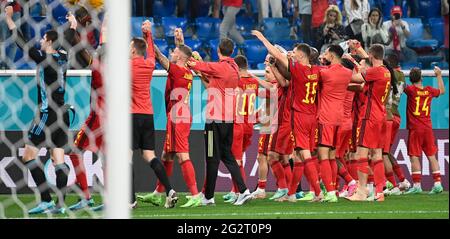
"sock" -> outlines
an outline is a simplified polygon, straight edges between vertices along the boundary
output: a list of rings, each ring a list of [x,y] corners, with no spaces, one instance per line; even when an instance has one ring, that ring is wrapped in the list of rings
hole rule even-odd
[[[374,162],[373,168],[374,172],[374,180],[376,188],[376,193],[383,193],[383,189],[385,186],[385,171],[384,164],[382,159],[380,159],[375,161]]]
[[[174,161],[172,160],[165,160],[167,161],[163,161],[164,167],[165,170],[168,177],[171,177],[173,173],[173,167]],[[157,192],[161,193],[165,191],[164,185],[158,180],[157,179],[157,183],[156,190]]]
[[[25,163],[26,167],[30,170],[32,177],[35,182],[40,193],[42,203],[43,202],[50,202],[52,199],[50,193],[49,188],[47,184],[44,172],[37,164],[37,161],[34,159]]]
[[[317,156],[314,156],[311,158],[315,165],[315,167],[317,171],[318,176],[319,178],[321,177],[320,172],[320,165],[319,160]]]
[[[387,179],[393,186],[393,187],[397,187],[397,184],[395,179],[394,174],[393,172],[388,172],[390,173],[386,173],[386,175],[385,175]]]
[[[290,163],[286,163],[288,164],[283,165],[285,177],[286,178],[286,182],[288,186],[288,188],[291,184],[292,179],[293,175],[291,167],[290,168]]]
[[[373,174],[369,174],[368,176],[367,183],[373,184],[374,182],[374,175]]]
[[[435,183],[436,185],[436,183],[440,183],[441,181],[441,176],[440,171],[434,171],[436,172],[432,172],[432,176]]]
[[[264,180],[258,180],[257,188],[258,187],[260,189],[264,189],[265,191],[266,185],[267,180],[266,182],[266,180],[262,181]]]
[[[289,189],[288,195],[292,195],[296,193],[299,182],[300,183],[304,169],[304,163],[302,162],[294,162],[294,166],[293,171],[294,169],[292,180]]]
[[[159,159],[155,157],[154,159],[149,162],[150,166],[154,171],[158,179],[164,187],[167,195],[169,194],[170,190],[172,190],[167,174],[163,165]]]
[[[414,184],[414,187],[420,187],[421,183],[421,180],[422,176],[420,171],[416,172],[412,172],[412,180]]]
[[[338,166],[336,160],[337,159],[329,159],[329,163],[331,168],[332,182],[334,189],[336,189],[337,185],[338,177],[337,179],[338,170]]]
[[[358,168],[358,164],[359,166],[358,160],[351,160],[350,162],[349,160],[348,171],[349,173],[353,179],[358,179],[358,173],[357,175]]]
[[[315,160],[311,158],[305,160],[305,168],[304,166],[305,175],[310,184],[310,191],[314,191],[314,192],[316,196],[319,196],[321,192],[320,185],[319,181],[318,170],[316,167]]]
[[[192,163],[191,160],[187,159],[189,160],[184,161],[180,164],[183,177],[189,190],[192,196],[193,195],[194,196],[198,194],[198,190],[196,180],[196,176],[194,168]]]
[[[392,164],[393,170],[395,173],[395,174],[399,180],[399,182],[403,182],[405,179],[405,177],[403,171],[398,163],[394,160],[393,160]]]
[[[67,164],[63,163],[61,164],[55,165],[56,183],[59,192],[57,193],[58,197],[58,204],[61,208],[62,207],[64,206],[64,200],[66,192],[67,183],[68,179],[68,175],[70,171],[70,170]]]
[[[73,153],[69,155],[69,156],[73,165],[75,169],[76,177],[76,181],[80,186],[81,189],[84,194],[86,200],[89,200],[91,197],[88,187],[86,172],[83,170],[79,170],[79,164],[84,162],[81,159],[79,154]]]
[[[283,167],[279,161],[274,161],[271,165],[272,171],[275,177],[277,182],[278,188],[285,189],[287,188],[287,184],[286,179],[284,173],[284,169]]]
[[[330,163],[328,159],[324,159],[320,160],[320,175],[323,182],[327,191],[327,192],[331,192],[335,190],[332,180],[332,175]]]
[[[366,158],[362,158],[359,160],[358,171],[359,171],[365,174],[369,174],[369,168],[368,159]]]
[[[340,167],[338,172],[341,177],[345,180],[346,184],[349,184],[353,179],[353,178],[346,169],[345,167]]]

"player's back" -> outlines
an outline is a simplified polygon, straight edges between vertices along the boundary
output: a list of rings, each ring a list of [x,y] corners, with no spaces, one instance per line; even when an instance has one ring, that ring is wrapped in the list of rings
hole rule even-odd
[[[319,78],[319,74],[321,67],[313,65],[309,66],[304,65],[297,62],[290,62],[291,81],[292,87],[291,97],[292,105],[291,105],[294,110],[304,113],[313,114],[315,115],[317,110],[316,99],[317,95]]]
[[[168,75],[166,85],[165,93],[166,113],[169,113],[172,108],[175,104],[179,103],[183,104],[183,107],[187,106],[189,110],[189,100],[190,90],[192,86],[193,75],[190,69],[186,68],[188,67],[180,66],[176,65],[178,64],[170,63],[168,71]]]
[[[245,77],[241,77],[238,84],[238,92],[236,100],[236,122],[241,123],[254,123],[256,120],[255,112],[256,110],[256,99],[258,95],[258,87],[259,85],[257,80],[250,76]]]
[[[440,96],[440,90],[429,86],[424,87],[420,88],[414,85],[410,85],[405,88],[405,92],[407,96],[407,129],[432,129],[432,124],[430,115],[431,111],[431,106],[432,98]]]
[[[150,61],[142,56],[143,57],[136,57],[131,60],[132,74],[132,113],[143,114],[153,114],[153,110],[150,93],[150,83],[152,78],[152,74],[155,67],[154,61]]]
[[[367,86],[367,103],[363,107],[361,118],[370,120],[375,121],[381,121],[385,120],[386,113],[385,106],[385,102],[388,97],[390,89],[390,85],[391,75],[388,69],[384,66],[378,66],[376,67],[371,67],[366,70],[365,78]]]
[[[348,84],[350,83],[352,75],[352,71],[339,64],[335,64],[326,69],[322,69],[320,72],[320,83],[318,111],[318,119],[321,124],[340,125],[342,122],[344,115],[344,101],[346,96]]]

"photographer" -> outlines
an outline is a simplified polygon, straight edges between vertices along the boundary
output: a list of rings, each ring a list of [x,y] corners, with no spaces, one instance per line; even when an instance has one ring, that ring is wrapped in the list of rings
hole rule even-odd
[[[324,23],[320,27],[318,33],[318,41],[321,52],[324,52],[330,44],[337,44],[345,40],[345,32],[344,27],[342,24],[342,17],[341,13],[336,5],[330,5],[327,10],[325,16]]]
[[[411,49],[406,46],[406,40],[408,36],[409,38],[410,32],[408,23],[401,19],[402,15],[402,10],[400,6],[394,6],[391,10],[391,20],[384,22],[383,27],[388,32],[389,36],[389,41],[386,48],[386,54],[395,54],[399,57],[401,62],[415,62],[417,59],[417,55],[414,50]]]

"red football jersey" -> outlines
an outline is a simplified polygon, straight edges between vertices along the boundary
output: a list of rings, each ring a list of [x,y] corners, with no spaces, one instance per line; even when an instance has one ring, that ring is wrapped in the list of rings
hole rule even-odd
[[[166,85],[165,93],[166,113],[169,113],[174,105],[179,103],[184,105],[177,105],[177,110],[181,110],[181,107],[188,107],[184,109],[189,109],[189,99],[190,91],[192,84],[193,75],[190,69],[186,67],[182,67],[172,63],[169,64],[168,75]],[[190,117],[190,111],[188,110],[187,112],[183,112],[183,115],[177,114],[177,116],[188,116],[186,114],[188,111]]]
[[[422,129],[427,128],[432,129],[432,124],[430,115],[431,111],[431,102],[433,97],[438,97],[440,94],[440,90],[429,86],[422,88],[422,89],[414,85],[410,85],[405,88],[405,92],[407,96],[407,129]]]
[[[103,69],[104,71],[103,65],[98,59],[94,59],[92,64],[91,67],[92,72],[91,87],[91,111],[97,111],[95,112],[103,111],[105,99],[105,90],[103,86],[103,79],[102,75]]]
[[[289,63],[289,70],[291,74],[292,96],[292,108],[297,111],[301,112],[315,115],[317,110],[316,100],[317,92],[318,88],[320,67],[314,65],[310,67],[297,62],[291,61]]]
[[[385,120],[386,112],[385,106],[385,102],[389,96],[391,75],[388,69],[384,66],[380,66],[376,67],[371,67],[366,70],[365,79],[367,85],[367,103],[362,108],[360,117],[363,119],[369,119],[375,121],[381,121]]]
[[[256,107],[256,99],[258,95],[258,82],[255,78],[249,77],[241,77],[238,86],[238,93],[236,97],[236,110],[237,118],[236,120],[240,123],[249,123],[249,117],[250,119],[250,123],[255,123],[256,119],[255,117]]]
[[[319,92],[318,117],[319,123],[323,124],[332,125],[339,125],[342,123],[344,115],[344,100],[346,96],[348,84],[350,83],[353,71],[339,64],[336,64],[320,71],[319,86]]]

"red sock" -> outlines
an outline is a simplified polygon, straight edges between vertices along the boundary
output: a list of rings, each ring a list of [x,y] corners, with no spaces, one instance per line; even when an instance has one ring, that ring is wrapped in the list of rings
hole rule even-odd
[[[292,177],[293,177],[292,170],[289,163],[288,163],[284,165],[283,165],[285,177],[286,178],[286,182],[289,188],[289,185],[291,185]]]
[[[393,187],[397,187],[397,184],[395,179],[394,174],[393,172],[388,172],[390,173],[386,173],[386,175],[385,175],[387,179],[393,186]]]
[[[189,190],[191,194],[192,195],[196,195],[198,194],[198,190],[196,180],[196,176],[194,168],[192,164],[191,160],[187,159],[189,160],[184,161],[180,164],[183,177]]]
[[[258,182],[257,187],[261,189],[265,189],[266,187],[266,182],[268,181],[264,180],[266,181],[258,180]]]
[[[338,187],[336,182],[338,181],[337,174],[338,176],[338,168],[337,164],[336,159],[330,159],[329,162],[331,168],[332,182],[334,188]]]
[[[172,160],[165,160],[167,161],[163,161],[163,163],[166,173],[168,177],[171,177],[173,173],[173,165],[174,161]],[[158,179],[157,182],[156,191],[160,193],[165,192],[165,188],[164,187],[160,182]]]
[[[245,170],[242,164],[239,166],[240,168],[241,175],[242,177],[245,184],[246,179],[246,175]]]
[[[362,158],[359,160],[358,171],[359,171],[365,174],[369,174],[369,168],[368,159],[366,158]]]
[[[319,181],[318,170],[314,161],[312,158],[305,160],[305,168],[304,166],[305,175],[310,184],[310,191],[314,191],[316,196],[318,196],[321,192],[320,185]]]
[[[335,190],[332,179],[332,175],[331,168],[330,164],[329,159],[321,159],[320,162],[320,174],[322,181],[325,185],[327,192],[330,192]]]
[[[353,178],[349,173],[345,167],[341,167],[340,169],[339,167],[339,176],[340,176],[345,180],[346,184],[350,183],[353,179]]]
[[[79,184],[82,191],[84,193],[85,199],[90,199],[91,197],[88,187],[86,172],[85,171],[80,169],[79,166],[82,162],[83,163],[81,159],[79,154],[72,153],[69,156],[75,169],[76,177],[76,182]]]
[[[274,175],[276,179],[278,187],[281,188],[287,188],[287,185],[284,171],[283,167],[279,161],[275,161],[271,164],[271,168]]]
[[[385,178],[385,171],[384,164],[382,159],[381,159],[374,161],[373,168],[374,176],[374,180],[376,189],[376,193],[382,193],[384,188],[386,179]]]
[[[413,183],[421,183],[421,179],[422,177],[421,172],[412,172],[412,179]]]
[[[350,174],[353,179],[358,179],[358,173],[357,175],[358,167],[358,160],[352,160],[350,161],[349,162],[348,169],[348,173]]]
[[[393,167],[393,171],[394,171],[396,175],[399,180],[399,182],[403,182],[405,179],[405,177],[403,171],[400,166],[397,162],[394,162]]]
[[[311,158],[315,165],[315,167],[317,171],[317,172],[319,179],[321,175],[320,174],[320,165],[319,160],[317,156],[315,156]]]
[[[432,172],[432,175],[434,182],[441,182],[441,176],[440,171],[435,171],[437,172]]]
[[[289,190],[288,195],[292,195],[295,194],[299,183],[300,183],[304,169],[304,163],[302,162],[295,162],[294,165],[293,171],[293,175]]]

